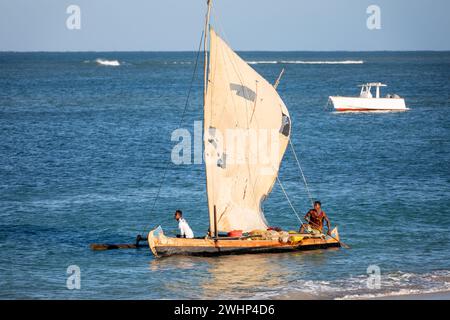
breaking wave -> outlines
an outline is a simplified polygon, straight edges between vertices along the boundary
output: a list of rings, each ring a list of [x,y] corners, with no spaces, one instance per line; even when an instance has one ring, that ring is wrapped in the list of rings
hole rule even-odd
[[[248,64],[334,64],[332,65],[339,64],[362,64],[365,62],[362,60],[351,60],[329,61],[318,61],[296,60],[263,60],[261,61],[247,61]]]
[[[97,64],[107,66],[120,66],[120,62],[117,60],[111,60],[101,59],[97,59],[95,60]]]
[[[271,292],[259,292],[254,298],[261,299],[281,298],[284,299],[333,299],[341,300],[356,299],[367,299],[414,295],[420,296],[425,294],[436,293],[446,293],[450,291],[450,270],[441,270],[423,274],[410,273],[398,271],[381,276],[380,288],[376,289],[369,289],[367,286],[367,275],[362,275],[340,280],[328,281],[298,280],[286,287],[280,288],[276,288]]]

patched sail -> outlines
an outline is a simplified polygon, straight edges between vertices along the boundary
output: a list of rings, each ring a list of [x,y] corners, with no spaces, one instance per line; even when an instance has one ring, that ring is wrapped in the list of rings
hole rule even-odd
[[[245,232],[257,229],[267,229],[267,223],[261,207],[262,202],[270,192],[276,179],[281,161],[289,140],[291,124],[288,110],[272,85],[263,78],[233,51],[215,32],[211,29],[208,82],[204,110],[204,139],[208,202],[210,217],[210,230],[213,234],[215,224],[219,232],[227,232],[233,230],[241,230]]]

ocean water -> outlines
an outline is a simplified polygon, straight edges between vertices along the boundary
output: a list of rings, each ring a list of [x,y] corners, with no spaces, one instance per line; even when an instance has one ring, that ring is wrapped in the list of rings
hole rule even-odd
[[[53,299],[94,299],[311,298],[351,298],[450,290],[450,52],[244,52],[240,54],[269,81],[274,81],[282,68],[286,69],[278,90],[288,108],[292,119],[292,136],[313,196],[321,201],[333,224],[339,226],[341,239],[352,248],[290,253],[215,257],[174,257],[155,259],[147,248],[93,252],[88,248],[91,242],[127,243],[159,223],[169,235],[177,231],[172,211],[180,207],[197,235],[205,234],[208,226],[204,166],[199,164],[177,166],[171,163],[172,133],[179,125],[193,70],[196,52],[164,53],[0,53],[0,298]],[[410,111],[398,113],[334,113],[327,104],[328,95],[358,95],[357,84],[379,80],[390,85],[383,93],[396,93],[405,98]],[[280,178],[298,211],[305,213],[308,208],[308,199],[292,154],[288,149],[281,167]],[[277,184],[263,206],[269,223],[289,230],[298,228],[298,222]],[[202,120],[202,77],[199,69],[182,126],[193,133],[194,121]],[[78,265],[81,272],[80,290],[67,290],[67,267]],[[380,288],[368,287],[367,267],[377,265],[381,273]],[[151,211],[160,184],[162,193]],[[162,182],[163,172],[168,163],[166,179]]]

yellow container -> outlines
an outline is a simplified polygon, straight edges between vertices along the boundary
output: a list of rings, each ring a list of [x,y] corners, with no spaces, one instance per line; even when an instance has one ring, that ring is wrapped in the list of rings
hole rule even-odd
[[[295,244],[298,243],[302,241],[304,237],[302,236],[291,236],[289,237],[289,241],[291,244]]]

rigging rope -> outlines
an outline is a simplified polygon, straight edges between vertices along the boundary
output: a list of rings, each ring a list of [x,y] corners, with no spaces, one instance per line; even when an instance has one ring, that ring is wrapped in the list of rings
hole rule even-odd
[[[297,217],[300,223],[303,224],[303,222],[296,210],[289,198],[289,197],[282,184],[278,176],[278,174],[276,178],[277,180],[277,181],[280,186],[280,187],[284,194],[290,206]]]
[[[296,153],[291,139],[289,139],[289,142],[292,153],[293,153],[302,177],[308,196],[312,205],[313,208],[314,206],[314,201],[312,196],[305,176],[301,165]]]
[[[198,63],[201,50],[201,46],[203,42],[203,39],[204,31],[202,31],[201,35],[195,63],[193,73],[191,79],[189,88],[184,107],[180,120],[178,127],[179,128],[180,128],[184,121],[184,119],[189,102],[192,90],[193,85],[197,71]],[[163,174],[160,185],[159,185],[157,193],[150,211],[150,217],[155,207],[161,191],[162,186],[165,180],[166,175],[170,162],[167,162],[164,169]]]

